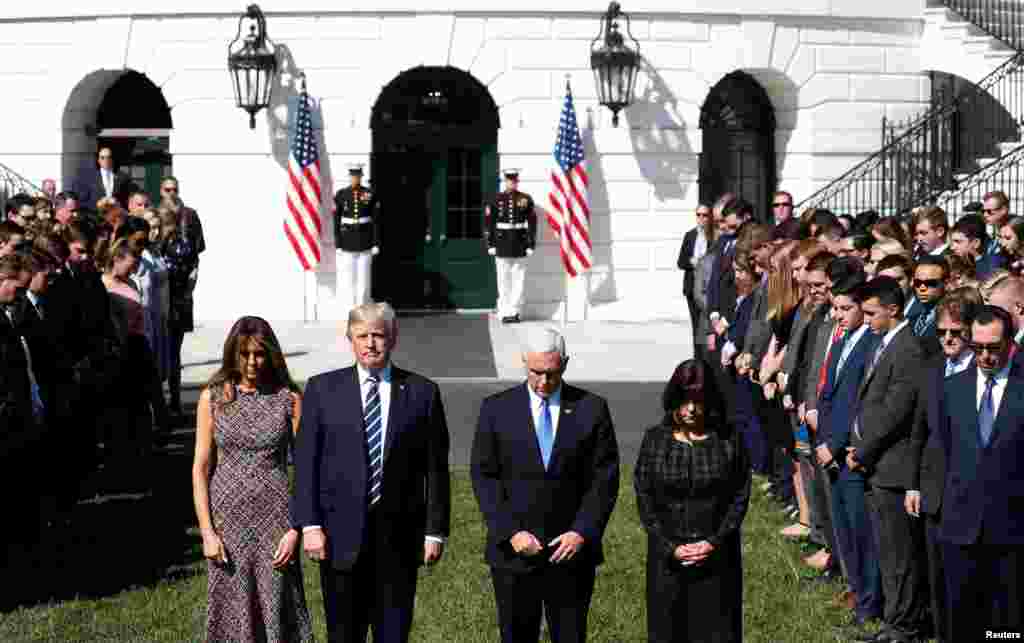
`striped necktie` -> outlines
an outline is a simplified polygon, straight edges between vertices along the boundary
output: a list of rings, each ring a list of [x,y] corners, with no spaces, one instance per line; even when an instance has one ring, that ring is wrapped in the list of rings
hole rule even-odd
[[[382,415],[381,402],[379,394],[379,378],[372,374],[368,378],[369,388],[367,392],[364,407],[364,422],[367,446],[368,460],[368,472],[367,497],[368,505],[372,506],[379,501],[381,494],[383,445],[382,440]]]

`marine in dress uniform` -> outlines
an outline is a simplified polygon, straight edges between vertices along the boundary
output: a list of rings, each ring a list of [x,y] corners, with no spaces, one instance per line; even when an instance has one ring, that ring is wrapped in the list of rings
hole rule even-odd
[[[536,241],[537,221],[532,196],[518,190],[519,170],[510,168],[503,172],[505,179],[505,190],[496,196],[494,203],[486,206],[485,211],[488,251],[496,260],[498,294],[497,311],[502,323],[515,323],[520,321],[520,313],[523,301],[526,264],[526,258],[533,254]]]
[[[335,196],[334,230],[336,250],[336,264],[337,294],[342,318],[347,318],[348,312],[355,306],[370,303],[372,257],[379,253],[379,201],[370,189],[362,186],[363,165],[352,165],[349,169],[351,185],[338,191]]]

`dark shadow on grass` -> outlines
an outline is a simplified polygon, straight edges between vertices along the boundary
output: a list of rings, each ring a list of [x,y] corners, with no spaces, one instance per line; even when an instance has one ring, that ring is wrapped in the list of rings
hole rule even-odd
[[[190,473],[194,444],[195,406],[193,402],[169,433],[156,435],[152,456],[116,471],[101,469],[80,486],[80,499],[70,514],[70,524],[59,523],[44,531],[33,541],[29,537],[8,545],[4,565],[7,578],[15,579],[0,596],[0,612],[53,601],[107,597],[129,589],[204,573],[204,567],[194,565],[203,559],[198,536],[190,532],[196,523],[191,498]]]

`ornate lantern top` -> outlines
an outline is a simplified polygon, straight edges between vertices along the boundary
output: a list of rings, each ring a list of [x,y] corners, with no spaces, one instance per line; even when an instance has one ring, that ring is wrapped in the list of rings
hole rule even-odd
[[[600,103],[613,111],[613,126],[618,126],[618,112],[633,102],[637,74],[640,62],[639,44],[630,32],[630,16],[621,10],[621,5],[613,0],[602,19],[601,29],[591,44],[591,67],[594,72]],[[633,42],[634,48],[628,47],[620,30],[619,21],[620,17],[624,17],[626,22],[626,33]],[[599,47],[595,47],[603,37],[603,44]]]
[[[273,83],[273,77],[277,69],[277,62],[274,50],[268,43],[265,17],[257,4],[248,5],[245,13],[240,16],[236,38],[228,45],[228,67],[232,76],[236,105],[250,114],[250,129],[255,128],[255,116],[260,110],[269,106]],[[245,20],[250,20],[249,33],[242,40],[242,25]]]

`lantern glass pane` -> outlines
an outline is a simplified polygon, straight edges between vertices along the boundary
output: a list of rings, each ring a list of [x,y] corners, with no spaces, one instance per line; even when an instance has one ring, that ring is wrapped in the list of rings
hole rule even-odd
[[[262,87],[261,100],[261,105],[269,106],[270,102],[270,98],[272,91],[273,76],[274,70],[268,68],[261,71],[262,78],[261,89]]]
[[[610,77],[610,90],[609,99],[612,104],[621,104],[623,95],[623,79],[622,68],[616,64],[609,67]]]
[[[246,91],[245,106],[252,107],[259,105],[259,72],[255,69],[250,68],[245,70],[246,84]]]

